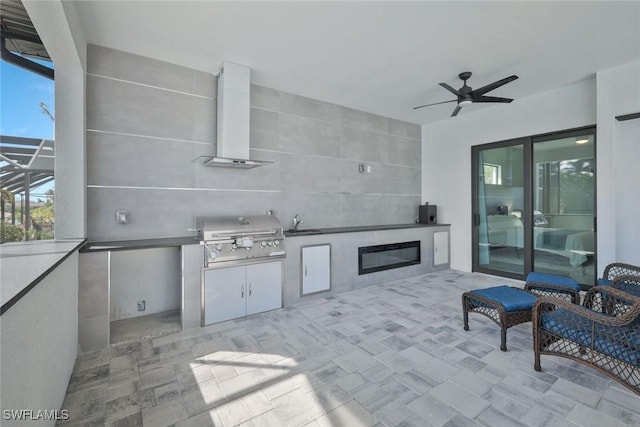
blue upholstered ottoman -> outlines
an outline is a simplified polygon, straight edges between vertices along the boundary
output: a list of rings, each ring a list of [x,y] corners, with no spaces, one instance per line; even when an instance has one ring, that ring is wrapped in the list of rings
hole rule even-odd
[[[572,278],[566,276],[544,273],[530,272],[527,277],[524,289],[541,296],[548,296],[565,299],[575,304],[580,304],[580,285]]]
[[[468,313],[473,312],[487,316],[501,327],[501,351],[507,351],[506,342],[506,333],[507,329],[518,324],[531,321],[532,317],[532,308],[538,297],[528,291],[504,285],[493,287],[474,290],[463,293],[462,298],[464,330],[469,331],[468,320]]]

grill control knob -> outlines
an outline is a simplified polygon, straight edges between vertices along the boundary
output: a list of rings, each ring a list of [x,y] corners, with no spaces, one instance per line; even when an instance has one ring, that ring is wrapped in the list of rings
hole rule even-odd
[[[261,241],[260,243],[260,247],[263,248],[266,246],[267,246],[267,242],[265,241]]]
[[[231,250],[234,251],[237,249],[237,244],[235,243],[234,242],[231,246]]]
[[[273,246],[277,246],[281,243],[277,240],[273,241]]]
[[[216,244],[214,249],[218,252],[220,252],[222,249],[222,245],[220,244]]]

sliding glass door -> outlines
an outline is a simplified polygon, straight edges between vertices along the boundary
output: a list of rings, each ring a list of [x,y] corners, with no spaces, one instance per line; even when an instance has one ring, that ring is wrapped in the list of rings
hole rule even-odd
[[[474,226],[476,237],[474,261],[478,271],[499,272],[509,276],[518,277],[523,275],[525,270],[524,259],[524,229],[521,215],[516,215],[524,210],[524,143],[516,141],[508,142],[474,150],[475,163],[474,174],[474,189],[476,193],[474,212]]]
[[[574,277],[580,284],[593,285],[595,278],[595,127],[501,142],[472,147],[473,206],[473,270],[522,280],[531,271],[554,273]]]
[[[534,271],[568,275],[585,284],[593,284],[595,276],[595,152],[593,130],[565,137],[537,138],[533,139],[533,172],[534,176],[533,209],[533,265]]]

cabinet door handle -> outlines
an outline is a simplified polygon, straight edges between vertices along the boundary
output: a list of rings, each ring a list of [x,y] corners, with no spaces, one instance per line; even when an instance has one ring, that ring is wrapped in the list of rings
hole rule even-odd
[[[249,289],[248,294],[250,297],[252,294],[252,284],[249,284],[249,288],[247,289]]]
[[[245,284],[241,285],[241,298],[244,298],[244,285]]]
[[[307,265],[305,265],[304,270],[304,276],[307,277],[307,273],[308,269],[307,270]]]

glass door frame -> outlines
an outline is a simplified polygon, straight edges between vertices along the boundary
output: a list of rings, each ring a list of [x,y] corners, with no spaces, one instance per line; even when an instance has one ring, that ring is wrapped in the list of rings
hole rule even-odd
[[[471,218],[472,234],[472,271],[516,279],[523,279],[532,267],[532,260],[531,245],[532,233],[527,232],[532,220],[532,211],[528,208],[531,204],[531,164],[532,146],[530,142],[530,138],[524,137],[474,146],[471,147],[471,155],[472,171],[471,175],[472,185],[472,214]],[[522,257],[524,263],[523,268],[523,274],[504,271],[483,267],[480,263],[480,240],[479,236],[480,216],[480,209],[487,209],[480,206],[479,193],[479,155],[481,151],[502,148],[521,146],[523,150],[523,209],[522,213],[523,231],[523,240]]]
[[[472,213],[471,217],[472,243],[472,271],[520,280],[524,280],[529,272],[533,271],[533,207],[534,203],[533,190],[533,183],[534,161],[533,148],[535,143],[575,136],[583,135],[588,132],[593,134],[594,146],[593,152],[594,172],[594,182],[593,186],[594,196],[593,229],[594,233],[594,262],[597,267],[597,148],[596,125],[590,125],[566,130],[517,138],[484,144],[471,147],[471,199]],[[484,267],[480,264],[479,237],[480,213],[480,204],[478,186],[479,176],[479,153],[484,150],[509,147],[523,146],[523,210],[521,219],[523,223],[523,256],[524,270],[523,274],[502,271]],[[586,285],[587,289],[592,285]]]

